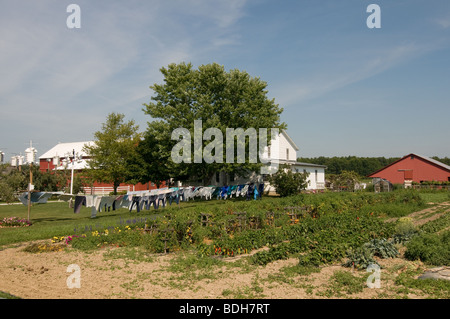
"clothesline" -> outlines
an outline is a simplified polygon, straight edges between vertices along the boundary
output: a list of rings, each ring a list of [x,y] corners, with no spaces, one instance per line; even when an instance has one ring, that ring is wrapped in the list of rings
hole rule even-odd
[[[47,200],[54,195],[63,195],[63,192],[31,192],[30,201],[32,203],[37,203],[42,204],[47,203]],[[28,205],[28,192],[23,192],[18,198],[22,203],[24,205]]]
[[[168,203],[170,206],[174,201],[178,204],[182,201],[188,201],[197,198],[208,200],[217,199],[225,200],[233,197],[246,197],[248,201],[251,197],[255,200],[261,198],[265,187],[263,183],[257,184],[256,183],[224,186],[196,186],[163,188],[141,191],[130,191],[124,195],[78,195],[64,194],[60,192],[40,192],[31,194],[31,201],[34,203],[46,203],[48,198],[56,194],[60,200],[69,201],[74,201],[73,209],[75,213],[79,213],[82,206],[91,207],[91,218],[95,218],[98,212],[114,210],[121,208],[127,208],[131,213],[134,209],[139,212],[145,209],[148,210],[153,206],[157,210],[161,205],[164,209]],[[24,193],[19,198],[24,205],[27,203],[28,193]]]
[[[159,209],[160,205],[164,208],[174,202],[178,204],[182,201],[186,202],[198,198],[208,200],[217,199],[221,199],[225,200],[234,197],[246,197],[248,201],[251,197],[255,200],[262,197],[264,187],[264,183],[256,184],[247,184],[224,186],[196,186],[164,188],[140,191],[129,191],[126,195],[114,196],[99,196],[93,195],[81,196],[79,195],[75,197],[74,213],[78,213],[83,205],[87,207],[91,207],[91,218],[96,217],[97,212],[120,208],[127,208],[130,212],[134,210],[138,212],[144,210],[149,210],[153,206],[154,209]]]

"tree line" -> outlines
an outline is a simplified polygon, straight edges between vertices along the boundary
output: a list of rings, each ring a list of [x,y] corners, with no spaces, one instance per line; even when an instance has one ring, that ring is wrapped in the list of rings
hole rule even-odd
[[[322,157],[307,158],[301,157],[296,160],[300,162],[323,165],[327,166],[326,173],[329,174],[340,174],[346,171],[352,171],[363,177],[367,176],[376,171],[400,159],[402,157],[358,157],[354,156],[340,157]],[[434,156],[432,158],[441,162],[447,165],[450,165],[450,158],[447,157],[441,158]]]

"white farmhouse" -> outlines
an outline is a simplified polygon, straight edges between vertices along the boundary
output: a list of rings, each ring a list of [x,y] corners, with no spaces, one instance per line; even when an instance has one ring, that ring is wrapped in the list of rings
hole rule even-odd
[[[309,173],[307,190],[314,190],[325,189],[325,172],[326,166],[314,164],[297,162],[297,153],[299,149],[293,140],[292,140],[284,129],[278,135],[273,138],[269,146],[266,147],[261,157],[267,161],[268,161],[267,166],[278,167],[284,164],[289,165],[293,171],[302,173],[303,172]],[[274,189],[267,181],[267,175],[262,175],[258,172],[254,172],[245,177],[235,176],[222,172],[217,172],[210,182],[210,185],[220,186],[225,185],[236,185],[248,183],[260,183],[264,181],[266,185],[264,190],[270,193],[275,193]],[[198,184],[203,184],[200,180]]]
[[[297,153],[299,149],[293,140],[289,136],[285,130],[282,130],[280,134],[273,139],[270,146],[267,147],[267,150],[263,156],[269,159],[271,165],[278,164],[278,166],[285,164],[289,165],[293,171],[302,173],[303,172],[309,173],[308,180],[308,185],[307,189],[310,190],[325,189],[325,172],[326,166],[308,163],[297,162]]]

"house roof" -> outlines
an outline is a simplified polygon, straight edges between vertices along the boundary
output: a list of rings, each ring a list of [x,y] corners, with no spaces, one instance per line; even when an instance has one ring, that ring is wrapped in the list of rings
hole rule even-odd
[[[299,148],[295,143],[290,137],[285,130],[283,130],[281,131],[289,143],[293,146],[296,151],[300,150],[299,149]]]
[[[396,164],[397,163],[408,157],[413,156],[417,157],[429,162],[442,168],[450,172],[450,166],[431,158],[426,156],[419,155],[414,153],[411,153],[394,162],[368,175],[368,177],[372,177],[372,176],[389,167]]]
[[[60,143],[55,146],[49,150],[39,157],[39,159],[51,159],[55,157],[59,157],[60,158],[65,157],[67,153],[68,153],[72,154],[75,149],[75,153],[79,153],[82,156],[87,156],[87,155],[83,150],[83,149],[85,145],[89,145],[89,146],[94,144],[94,142],[90,141],[86,141],[84,142],[61,143]]]
[[[327,166],[318,164],[310,163],[300,162],[289,160],[272,160],[271,163],[273,162],[276,163],[276,162],[279,164],[285,164],[299,166],[312,167],[325,168],[326,170]]]

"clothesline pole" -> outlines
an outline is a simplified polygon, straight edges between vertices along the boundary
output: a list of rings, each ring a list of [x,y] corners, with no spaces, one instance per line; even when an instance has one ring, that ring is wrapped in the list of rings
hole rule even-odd
[[[71,184],[70,193],[72,196],[73,192],[73,187],[74,171],[74,159],[72,162],[71,177]]]
[[[33,163],[31,161],[30,166],[30,182],[28,188],[28,220],[31,221],[30,217],[31,205],[31,188],[33,176],[32,173],[32,167]]]

